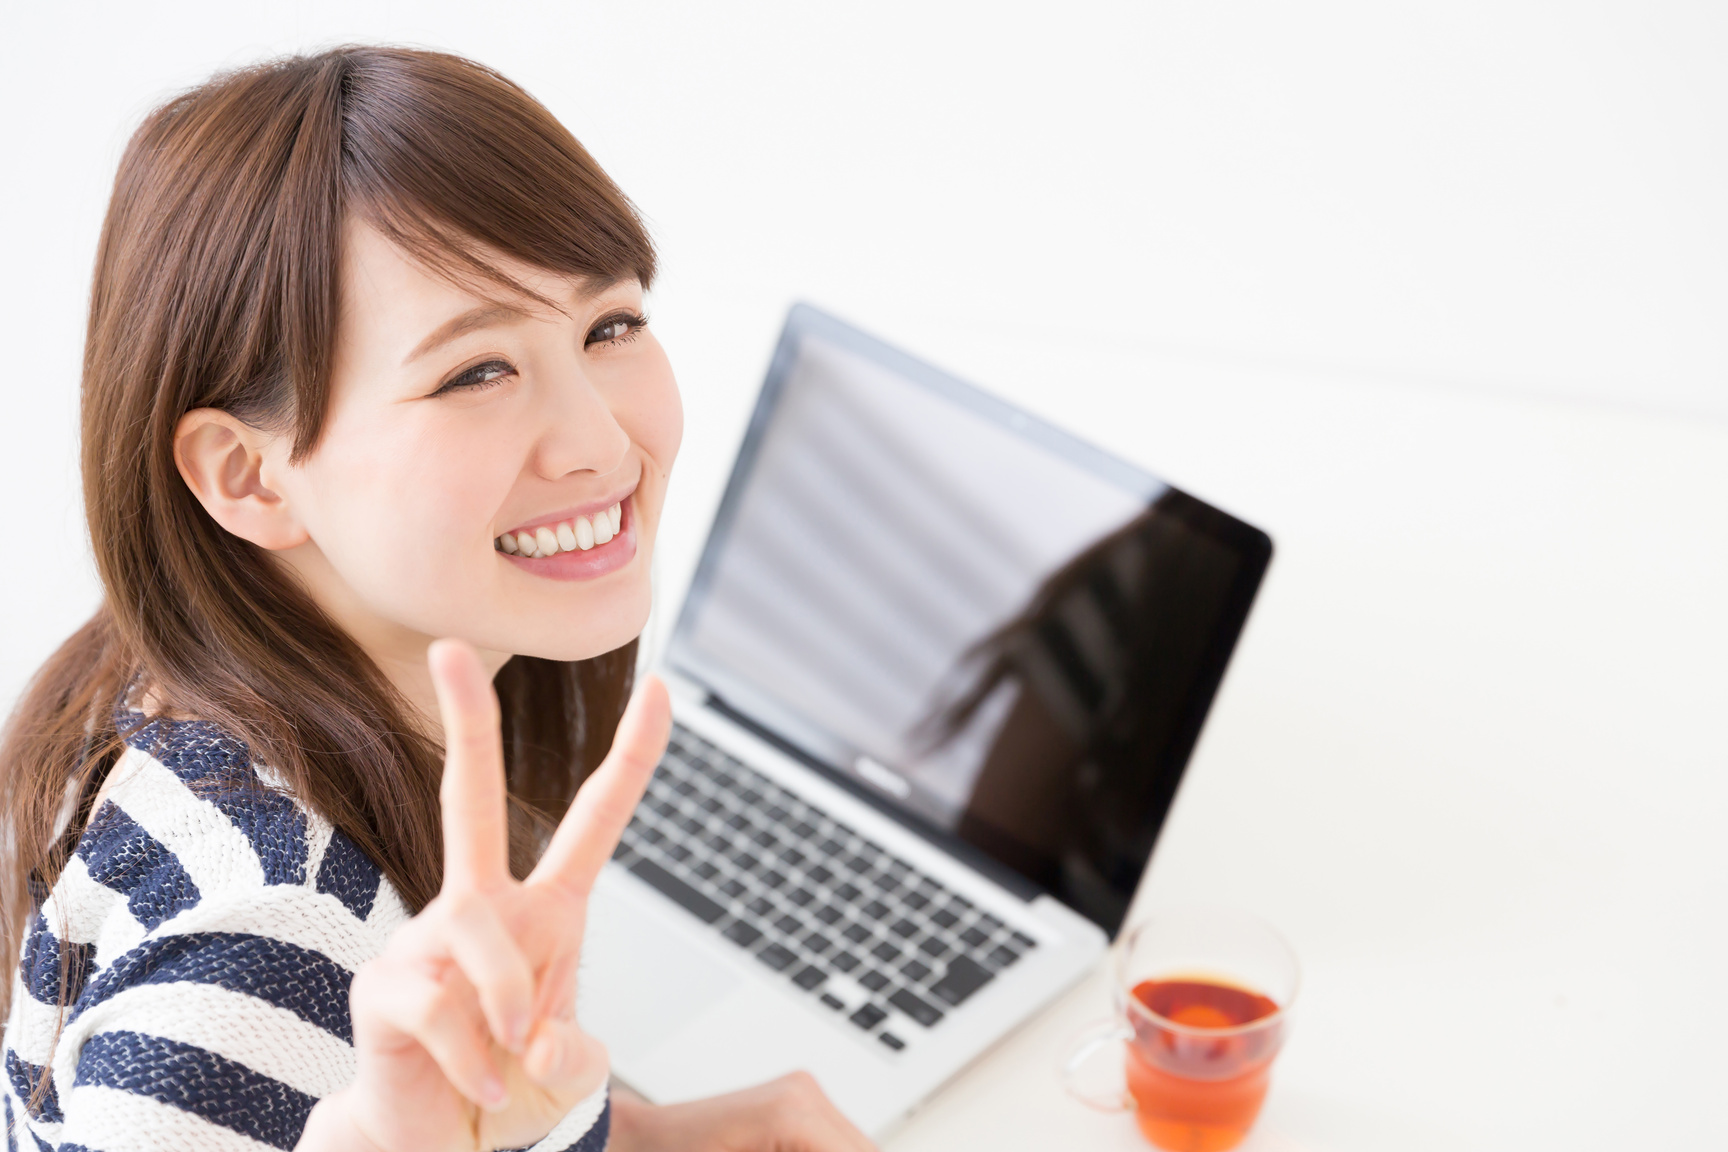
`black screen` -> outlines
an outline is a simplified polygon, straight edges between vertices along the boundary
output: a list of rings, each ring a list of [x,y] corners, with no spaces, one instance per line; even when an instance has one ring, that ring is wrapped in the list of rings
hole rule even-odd
[[[970,846],[1115,933],[1137,885],[1271,550],[1263,533],[805,307],[790,321],[678,627],[671,662],[707,685],[729,710],[943,838]]]

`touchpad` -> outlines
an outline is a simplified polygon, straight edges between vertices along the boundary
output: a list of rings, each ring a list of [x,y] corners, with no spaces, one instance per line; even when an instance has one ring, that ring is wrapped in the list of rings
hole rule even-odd
[[[652,896],[619,892],[634,879],[607,875],[597,884],[590,903],[578,991],[578,1013],[582,1028],[606,1044],[616,1058],[628,1060],[648,1053],[723,999],[741,983],[738,976],[684,935],[635,903]]]

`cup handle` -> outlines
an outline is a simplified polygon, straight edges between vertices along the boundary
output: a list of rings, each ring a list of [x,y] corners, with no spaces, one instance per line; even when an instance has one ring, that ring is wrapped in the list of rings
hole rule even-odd
[[[1087,1029],[1078,1039],[1075,1047],[1060,1067],[1064,1088],[1079,1101],[1099,1111],[1114,1113],[1132,1110],[1133,1102],[1125,1088],[1112,1094],[1104,1095],[1086,1091],[1079,1086],[1077,1078],[1081,1068],[1109,1045],[1134,1039],[1135,1032],[1123,1022],[1111,1020],[1097,1023]]]

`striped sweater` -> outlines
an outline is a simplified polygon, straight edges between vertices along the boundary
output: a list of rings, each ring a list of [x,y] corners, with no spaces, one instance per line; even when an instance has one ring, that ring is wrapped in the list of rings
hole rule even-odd
[[[281,791],[268,769],[253,762],[246,744],[207,724],[154,721],[135,731],[71,860],[36,914],[24,944],[4,1036],[4,1111],[8,1152],[156,1152],[185,1149],[233,1152],[293,1148],[317,1099],[350,1083],[355,1071],[348,992],[355,969],[378,954],[408,914],[393,886],[350,840]],[[607,1141],[611,1109],[603,1086],[533,1149],[601,1152]],[[69,975],[65,1011],[59,1010],[62,971]]]

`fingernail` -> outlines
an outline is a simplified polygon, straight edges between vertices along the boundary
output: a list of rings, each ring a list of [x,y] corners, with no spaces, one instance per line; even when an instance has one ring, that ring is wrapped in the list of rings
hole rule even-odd
[[[500,1111],[508,1102],[508,1096],[504,1083],[495,1074],[487,1077],[482,1086],[482,1106],[491,1111]]]
[[[521,1054],[523,1047],[526,1043],[530,1029],[531,1021],[527,1016],[516,1016],[507,1022],[505,1042],[505,1047],[514,1054]]]
[[[549,1034],[544,1034],[534,1042],[530,1051],[524,1058],[524,1064],[531,1069],[536,1077],[543,1077],[555,1070],[558,1051],[556,1038]]]

